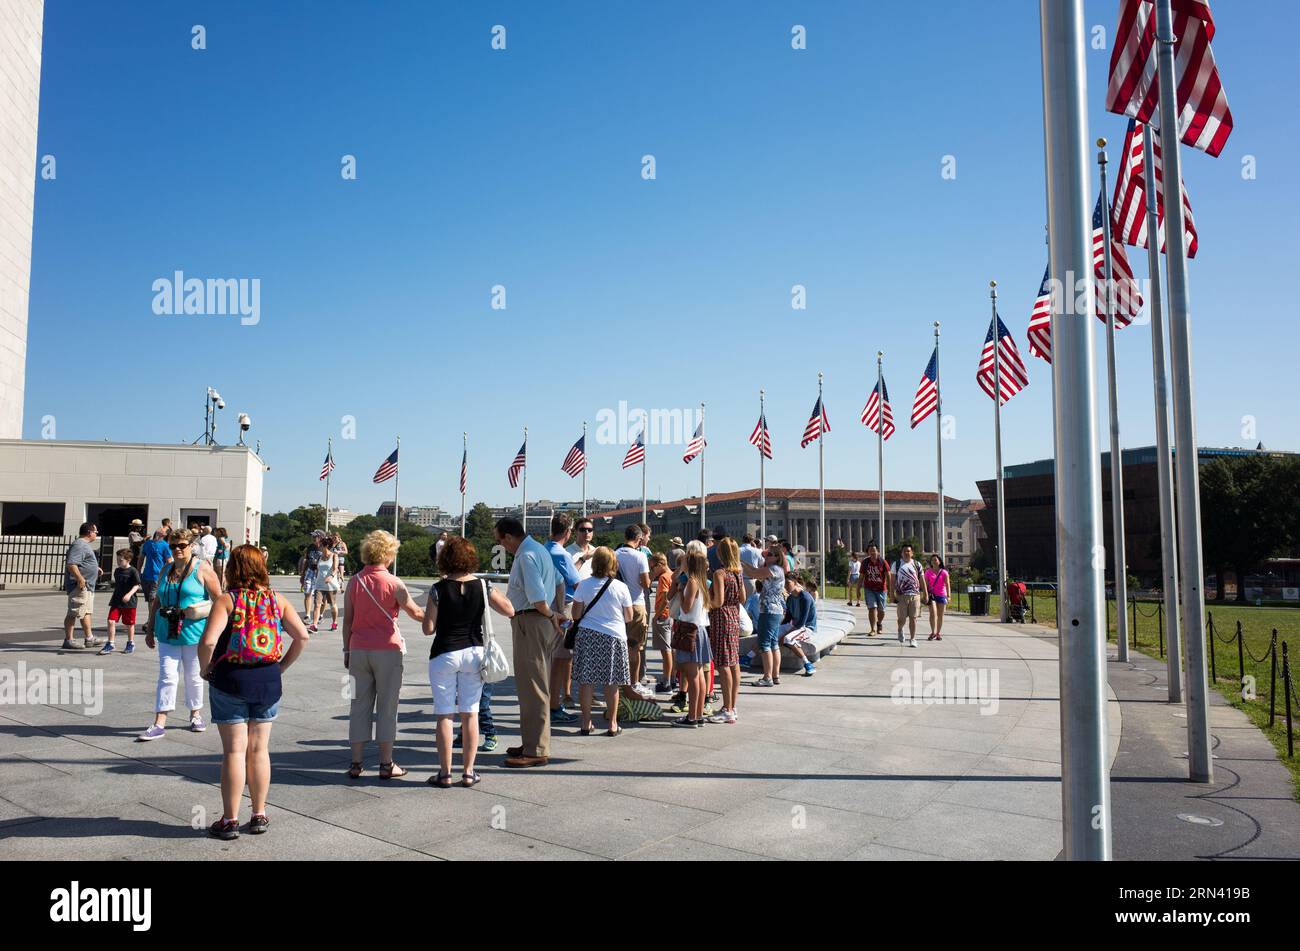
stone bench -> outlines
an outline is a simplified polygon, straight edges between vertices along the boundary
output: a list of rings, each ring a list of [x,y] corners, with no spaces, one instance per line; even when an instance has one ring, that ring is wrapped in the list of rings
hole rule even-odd
[[[817,626],[810,641],[804,642],[801,646],[807,656],[815,662],[821,657],[833,651],[836,645],[853,631],[856,625],[856,618],[848,611],[832,608],[823,610],[819,604],[817,615]],[[757,634],[751,634],[740,638],[740,655],[743,663],[751,651],[755,653],[755,669],[757,669]],[[785,672],[797,672],[802,669],[793,653],[783,648],[781,652],[781,669]]]

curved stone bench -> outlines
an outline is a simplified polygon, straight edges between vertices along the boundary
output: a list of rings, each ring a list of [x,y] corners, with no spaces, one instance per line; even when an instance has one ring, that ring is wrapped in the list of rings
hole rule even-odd
[[[834,650],[835,646],[855,629],[857,620],[850,612],[832,608],[823,612],[819,604],[816,629],[811,640],[801,645],[806,655],[814,662],[818,659]],[[757,664],[757,635],[751,634],[740,638],[740,654],[743,661],[752,651],[755,655],[755,664]],[[785,672],[798,672],[801,668],[796,657],[790,651],[783,649],[781,653],[781,669]]]

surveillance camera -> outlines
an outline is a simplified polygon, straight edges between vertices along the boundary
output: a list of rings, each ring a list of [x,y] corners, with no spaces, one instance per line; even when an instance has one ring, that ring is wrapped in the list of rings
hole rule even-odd
[[[220,410],[225,408],[225,401],[219,398],[216,401],[216,407]]]
[[[242,412],[239,416],[239,423],[241,430],[247,431],[251,425],[251,420],[248,414]]]

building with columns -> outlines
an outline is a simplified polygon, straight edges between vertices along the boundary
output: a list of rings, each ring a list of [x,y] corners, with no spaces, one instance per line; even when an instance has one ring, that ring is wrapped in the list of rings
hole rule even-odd
[[[850,550],[863,551],[869,542],[883,540],[884,547],[906,538],[918,538],[925,551],[935,551],[938,541],[936,493],[886,490],[883,537],[879,524],[877,491],[857,489],[826,489],[826,538],[831,546],[841,543]],[[766,493],[766,530],[809,552],[822,551],[819,529],[819,492],[815,489],[767,488]],[[707,528],[724,527],[734,538],[760,531],[760,492],[757,488],[706,496]],[[699,497],[652,503],[646,518],[654,534],[694,538],[701,527]],[[596,514],[598,531],[618,531],[641,520],[640,506]],[[968,504],[959,500],[946,497],[946,529],[957,530],[959,526],[947,522]]]

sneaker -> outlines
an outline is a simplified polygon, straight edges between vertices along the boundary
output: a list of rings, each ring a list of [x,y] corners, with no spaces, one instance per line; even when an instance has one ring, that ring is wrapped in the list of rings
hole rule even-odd
[[[753,683],[755,687],[770,687],[774,686],[774,682],[768,677],[763,677]]]
[[[162,738],[165,734],[165,728],[155,724],[150,726],[147,730],[138,735],[137,741],[150,741]]]
[[[655,699],[655,694],[650,688],[642,684],[638,683],[631,688],[636,695],[642,699],[651,701]]]
[[[571,713],[562,706],[550,711],[550,719],[551,723],[571,723],[578,719],[577,715]]]
[[[92,636],[92,637],[85,639],[83,645],[86,650],[100,645],[100,641],[98,639]]]
[[[61,650],[81,650],[83,649],[82,645],[69,640],[65,640],[62,645]]]
[[[307,629],[309,633],[318,633],[318,627],[314,622],[308,625]]]
[[[730,715],[729,711],[723,710],[706,717],[707,722],[716,724],[720,724],[730,722],[734,722],[734,719],[729,720],[728,718]]]
[[[814,665],[810,662],[806,662],[804,666],[804,676],[812,676],[816,673],[816,669]]]
[[[654,689],[655,693],[666,693],[671,691],[671,685],[666,681],[656,681]]]
[[[685,693],[678,691],[672,698],[669,708],[670,712],[679,713],[685,713],[687,710],[687,697]]]
[[[716,709],[714,703],[710,700],[705,703],[702,712],[702,717],[707,719],[714,715]]]
[[[917,644],[915,638],[909,638],[908,643],[909,648],[916,648]]]
[[[250,820],[245,830],[250,834],[262,834],[267,831],[269,824],[269,820],[267,816],[263,814],[262,815],[254,814]]]
[[[338,628],[338,624],[337,622],[333,622],[330,627],[330,631],[336,631]]]
[[[484,737],[482,745],[482,751],[490,753],[495,752],[498,746],[498,741],[496,735],[488,735]]]
[[[114,646],[112,642],[106,642],[98,653],[100,656],[110,654],[114,651]]]
[[[196,714],[190,719],[190,730],[196,733],[200,733],[206,731],[206,725],[201,716]]]
[[[687,715],[671,721],[671,725],[675,727],[697,728],[703,725],[703,719],[697,720],[693,720]]]
[[[736,711],[732,710],[723,710],[724,719],[723,723],[732,724],[737,723],[738,719]]]
[[[237,819],[230,819],[220,818],[210,825],[208,829],[208,834],[213,837],[227,841],[239,838],[239,828]]]
[[[128,641],[124,649],[123,654],[133,654],[135,651],[135,641]]]

